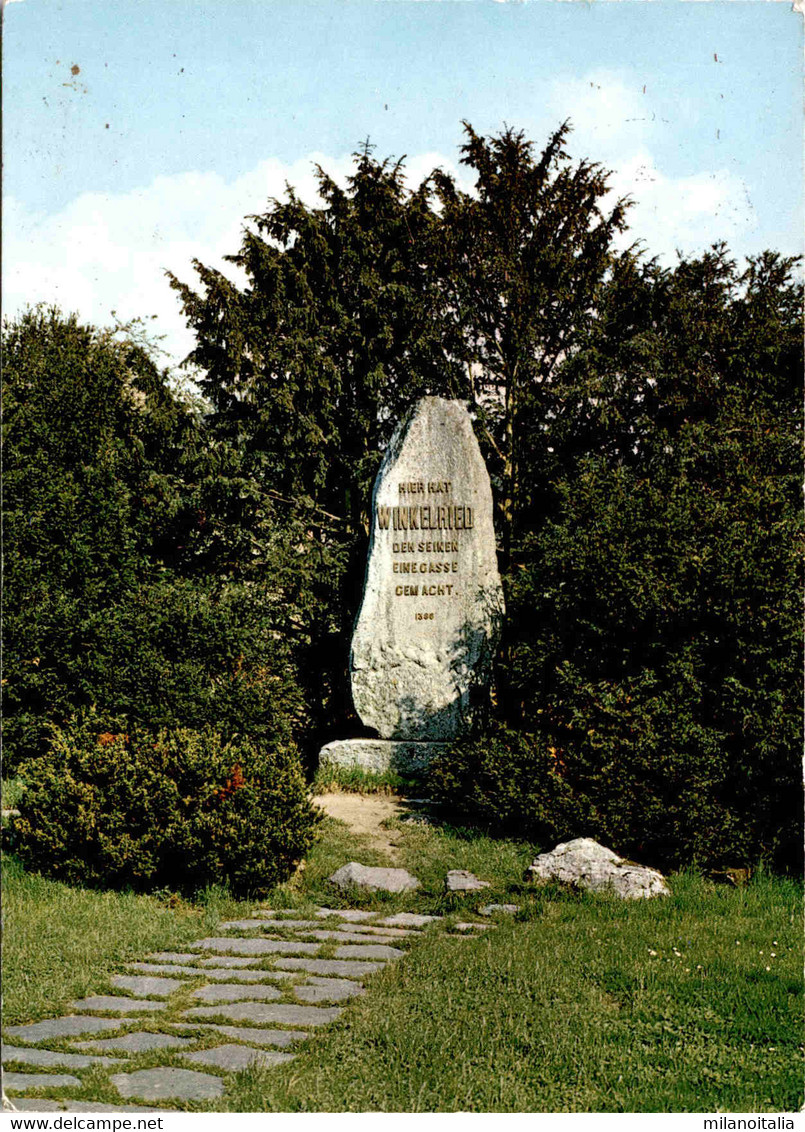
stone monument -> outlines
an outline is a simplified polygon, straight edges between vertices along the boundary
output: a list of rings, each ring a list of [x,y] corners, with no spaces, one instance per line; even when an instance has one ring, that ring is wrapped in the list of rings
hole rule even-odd
[[[363,724],[379,733],[379,739],[340,740],[326,745],[321,752],[321,762],[376,771],[417,769],[425,766],[441,744],[467,732],[485,699],[504,611],[503,596],[496,558],[492,495],[488,474],[464,403],[436,397],[424,397],[410,411],[394,433],[379,470],[373,492],[369,554],[362,603],[353,634],[350,665],[353,702]]]

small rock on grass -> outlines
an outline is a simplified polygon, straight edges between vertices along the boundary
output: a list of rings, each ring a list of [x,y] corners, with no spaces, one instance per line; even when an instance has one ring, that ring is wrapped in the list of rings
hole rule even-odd
[[[260,960],[252,957],[230,956],[213,956],[201,959],[199,964],[201,968],[213,967],[228,968],[255,967]]]
[[[669,894],[664,878],[658,871],[626,861],[611,850],[588,838],[579,838],[559,844],[550,852],[539,855],[526,872],[533,881],[558,881],[596,892],[609,892],[625,899],[645,898]]]
[[[252,918],[224,921],[219,926],[220,930],[233,931],[252,931],[261,930],[275,933],[279,929],[286,929],[290,931],[299,930],[307,928],[316,928],[320,926],[317,921],[298,919],[280,919],[264,918]]]
[[[492,903],[483,907],[478,910],[480,915],[487,916],[491,916],[497,913],[514,914],[519,910],[519,906],[515,904],[508,904]]]
[[[386,932],[379,930],[370,934],[352,931],[345,928],[339,930],[335,929],[331,930],[324,929],[310,932],[311,936],[320,941],[339,941],[343,943],[357,943],[376,944],[395,943],[399,938],[398,932],[404,935],[412,934],[402,929],[390,929]]]
[[[165,1112],[165,1108],[155,1108],[133,1105],[113,1105],[100,1102],[86,1102],[70,1100],[57,1101],[34,1098],[18,1098],[14,1097],[13,1103],[16,1109],[22,1112],[49,1112],[53,1111],[66,1112],[139,1112],[156,1113]]]
[[[411,928],[391,927],[384,927],[373,925],[344,923],[334,930],[340,937],[350,933],[370,941],[372,937],[381,937],[390,938],[395,937],[402,938],[407,936],[412,937],[421,936],[422,932]]]
[[[487,887],[491,887],[491,883],[480,879],[468,870],[451,870],[447,873],[446,882],[446,887],[449,892],[461,892],[476,891]]]
[[[292,977],[288,972],[268,970],[250,970],[232,969],[221,967],[205,968],[202,972],[205,978],[222,981],[246,983],[251,984],[259,984],[269,981],[280,981],[287,980]]]
[[[385,891],[393,893],[414,890],[420,887],[420,881],[404,869],[384,868],[365,866],[357,862],[350,862],[339,869],[329,877],[329,882],[342,889],[354,887],[365,889],[369,891]]]

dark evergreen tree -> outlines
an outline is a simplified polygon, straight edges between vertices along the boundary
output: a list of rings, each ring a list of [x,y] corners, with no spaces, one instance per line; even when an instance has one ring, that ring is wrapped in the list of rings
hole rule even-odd
[[[454,383],[458,371],[447,364],[435,295],[431,286],[428,259],[435,223],[427,182],[413,193],[405,189],[402,163],[376,162],[367,146],[356,156],[355,169],[344,190],[318,168],[321,208],[307,207],[289,187],[285,201],[270,201],[266,212],[248,218],[255,227],[245,229],[241,252],[227,258],[246,273],[249,284],[241,291],[221,274],[193,261],[204,288],[202,295],[170,276],[198,342],[189,359],[202,370],[201,385],[214,410],[207,422],[214,435],[227,437],[248,454],[251,467],[282,497],[309,501],[331,520],[345,523],[353,536],[366,529],[369,490],[385,444],[405,407],[425,393],[463,391]]]
[[[539,499],[545,484],[532,478],[534,449],[543,452],[551,447],[550,423],[564,409],[556,381],[561,365],[578,350],[595,316],[602,290],[614,261],[613,240],[625,227],[627,201],[608,202],[608,174],[599,164],[583,161],[573,164],[564,148],[571,126],[567,121],[555,131],[538,157],[522,132],[507,128],[497,136],[481,137],[465,122],[467,141],[462,148],[462,163],[475,172],[475,193],[459,192],[453,179],[441,173],[433,174],[440,204],[439,241],[434,245],[450,350],[466,367],[478,417],[479,434],[498,487],[499,525],[503,567],[507,569],[512,546],[534,519],[534,499]],[[532,468],[524,467],[526,449],[530,451]]]
[[[752,863],[760,857],[797,870],[801,859],[802,794],[800,769],[802,529],[800,490],[802,407],[801,283],[795,278],[796,261],[765,252],[740,272],[722,244],[697,259],[682,260],[674,270],[623,262],[605,289],[595,325],[557,378],[572,411],[552,424],[554,511],[523,541],[510,582],[510,723],[543,736],[561,766],[562,780],[596,808],[600,831],[626,851],[672,865],[695,859],[708,864]]]
[[[449,361],[443,344],[437,294],[430,282],[429,256],[436,229],[428,184],[411,193],[404,185],[402,162],[375,161],[368,146],[356,155],[355,169],[344,190],[318,169],[322,207],[308,208],[289,187],[285,201],[274,201],[245,229],[241,251],[229,259],[246,273],[249,284],[241,291],[219,273],[195,262],[204,293],[197,293],[171,275],[198,343],[190,358],[202,370],[201,384],[214,409],[205,422],[210,436],[229,445],[254,497],[278,508],[299,533],[292,567],[309,599],[306,617],[294,627],[307,642],[322,681],[315,696],[326,726],[355,728],[346,679],[349,638],[362,586],[368,537],[371,486],[385,446],[401,414],[418,397],[428,393],[467,394],[459,384],[460,370]],[[248,531],[253,521],[241,511],[235,525]]]
[[[219,471],[233,463],[222,447],[203,448],[197,418],[177,399],[147,351],[127,335],[86,326],[54,309],[36,308],[4,326],[4,767],[9,774],[21,760],[43,752],[51,724],[63,725],[75,711],[88,706],[148,727],[216,725],[225,737],[244,732],[255,738],[286,740],[307,721],[306,703],[293,676],[297,658],[290,635],[279,632],[294,614],[296,578],[288,583],[288,542],[264,516],[261,530],[276,567],[260,586],[211,567],[253,549],[249,541],[218,515]]]

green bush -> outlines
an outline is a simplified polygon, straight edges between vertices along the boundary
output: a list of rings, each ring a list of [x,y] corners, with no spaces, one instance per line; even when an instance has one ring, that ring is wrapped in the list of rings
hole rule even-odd
[[[168,729],[127,733],[122,722],[103,721],[95,712],[88,712],[64,729],[56,729],[48,753],[23,765],[21,772],[27,786],[11,836],[14,849],[26,865],[56,879],[93,886],[129,887],[138,891],[167,887],[187,891],[211,884],[226,884],[235,894],[261,895],[288,876],[313,843],[317,815],[308,797],[296,750],[291,743],[269,747],[244,738],[224,744],[215,730]]]
[[[447,810],[451,823],[475,825],[495,834],[509,833],[539,843],[556,842],[596,828],[602,823],[588,798],[576,794],[563,779],[561,762],[557,762],[557,752],[541,735],[518,732],[499,726],[494,732],[482,738],[467,739],[454,745],[431,762],[428,771],[430,794]]]
[[[455,748],[438,774],[455,782],[454,802],[475,822],[536,838],[553,824],[557,835],[593,835],[623,854],[662,868],[752,866],[761,861],[770,868],[802,874],[801,670],[802,524],[797,426],[782,410],[725,394],[720,405],[721,421],[685,421],[644,467],[612,466],[601,456],[588,456],[556,486],[557,513],[520,543],[516,569],[507,578],[507,628],[504,702],[507,724],[532,737],[524,743],[498,737]],[[540,752],[554,750],[553,772]],[[565,793],[559,793],[549,774],[560,777]]]
[[[130,589],[113,604],[93,607],[56,592],[44,594],[34,609],[26,602],[9,617],[4,761],[7,773],[15,772],[23,758],[32,759],[47,750],[51,725],[62,726],[77,712],[94,703],[100,713],[121,716],[131,723],[158,728],[213,726],[225,741],[241,733],[271,745],[299,738],[307,722],[307,709],[290,643],[274,628],[276,599],[268,586],[165,577]]]

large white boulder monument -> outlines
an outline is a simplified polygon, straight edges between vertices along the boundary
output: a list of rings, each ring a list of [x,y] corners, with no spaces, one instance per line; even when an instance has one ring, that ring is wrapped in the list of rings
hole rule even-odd
[[[427,396],[416,403],[394,433],[378,473],[372,499],[370,543],[362,603],[353,634],[350,664],[353,702],[363,724],[377,732],[378,739],[344,740],[326,745],[320,756],[326,762],[374,770],[422,768],[440,744],[467,732],[484,703],[504,612],[503,592],[497,566],[491,485],[466,406],[462,402]]]

